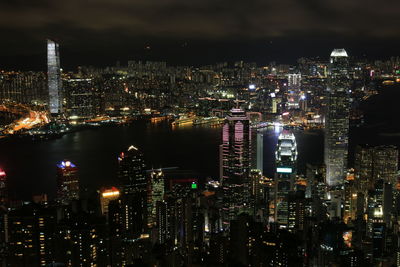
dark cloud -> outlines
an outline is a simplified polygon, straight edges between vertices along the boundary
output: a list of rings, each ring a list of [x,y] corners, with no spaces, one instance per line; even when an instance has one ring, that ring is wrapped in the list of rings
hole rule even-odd
[[[65,29],[97,31],[117,30],[127,34],[132,34],[162,36],[180,36],[191,37],[201,35],[206,38],[218,38],[231,37],[236,35],[254,37],[265,37],[285,34],[296,30],[305,31],[332,31],[347,34],[363,32],[361,33],[373,36],[398,34],[398,16],[400,9],[400,1],[385,1],[385,4],[369,0],[358,1],[338,0],[225,0],[134,0],[74,0],[64,1],[42,0],[35,1],[25,0],[1,1],[0,6],[0,25],[7,29],[20,29],[37,32],[47,32],[52,25],[62,25],[61,32]]]
[[[222,0],[70,0],[66,1],[44,0],[2,0],[0,4],[0,31],[3,40],[0,44],[0,56],[12,53],[17,54],[35,52],[40,43],[47,37],[57,38],[67,47],[77,50],[80,43],[95,50],[104,47],[120,47],[125,44],[140,47],[148,40],[197,40],[223,42],[229,40],[267,41],[276,38],[282,38],[286,40],[296,40],[296,38],[315,38],[319,36],[348,39],[371,40],[377,38],[398,39],[399,27],[400,0],[387,0],[379,2],[370,0]],[[32,51],[27,51],[28,45]]]

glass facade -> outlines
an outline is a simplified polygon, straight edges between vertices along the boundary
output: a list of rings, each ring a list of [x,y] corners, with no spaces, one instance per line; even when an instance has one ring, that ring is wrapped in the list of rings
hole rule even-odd
[[[78,169],[72,162],[68,161],[63,161],[58,164],[57,163],[58,185],[58,192],[57,194],[58,202],[65,205],[71,203],[71,201],[79,199],[79,191],[80,193],[79,184]]]
[[[223,142],[221,146],[221,180],[223,187],[223,220],[224,228],[228,228],[231,220],[235,219],[238,214],[245,211],[249,208],[249,201],[250,187],[249,189],[250,167],[251,162],[250,159],[250,142],[251,136],[249,119],[245,112],[241,109],[232,109],[230,113],[227,117],[223,127]]]
[[[62,107],[62,93],[61,72],[60,67],[59,48],[59,44],[51,40],[47,40],[47,48],[48,70],[48,78],[49,100],[49,106],[51,114],[60,114],[63,112]]]
[[[346,174],[348,151],[349,114],[349,90],[348,57],[346,51],[343,49],[335,49],[331,54],[328,78],[327,95],[327,106],[325,118],[325,141],[324,154],[327,174],[326,177],[326,181],[329,186],[335,186],[342,183]]]
[[[275,153],[276,161],[275,190],[275,221],[279,226],[281,228],[288,228],[289,210],[289,206],[288,200],[289,192],[293,190],[294,184],[294,180],[296,172],[297,153],[297,146],[295,137],[293,133],[287,130],[285,130],[279,135],[278,139],[277,148]]]

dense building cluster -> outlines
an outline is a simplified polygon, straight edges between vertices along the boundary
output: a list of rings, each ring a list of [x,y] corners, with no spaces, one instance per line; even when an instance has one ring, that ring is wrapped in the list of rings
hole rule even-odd
[[[37,196],[29,203],[16,202],[9,198],[5,171],[0,168],[0,253],[4,266],[102,266],[371,266],[382,264],[400,266],[400,189],[398,169],[398,148],[394,146],[358,144],[353,155],[349,151],[349,128],[364,123],[359,105],[376,92],[376,82],[399,83],[400,58],[372,62],[352,61],[344,49],[336,49],[331,53],[329,61],[301,58],[296,66],[270,64],[261,68],[254,63],[237,62],[233,64],[223,63],[200,67],[172,67],[163,62],[128,61],[128,65],[104,68],[82,67],[75,72],[60,72],[58,45],[49,40],[49,74],[34,72],[0,72],[0,98],[3,103],[19,103],[35,108],[45,108],[65,120],[86,120],[101,116],[133,116],[147,114],[155,118],[165,115],[175,115],[176,123],[197,122],[191,117],[222,117],[219,165],[219,178],[202,180],[195,173],[163,169],[147,169],[143,154],[138,147],[131,146],[117,156],[118,168],[117,179],[112,186],[99,189],[95,195],[87,195],[80,184],[79,167],[67,159],[57,164],[57,198],[48,201],[46,196]],[[308,163],[304,167],[298,164],[298,142],[295,131],[304,129],[323,129],[325,137],[324,158],[320,164]],[[277,133],[273,176],[268,177],[264,163],[265,148],[263,128],[273,126]],[[347,161],[354,155],[354,169]]]
[[[232,101],[238,99],[246,103],[246,110],[277,114],[287,109],[305,111],[304,120],[319,121],[312,115],[322,115],[322,109],[327,102],[325,98],[331,101],[340,101],[337,95],[344,91],[339,88],[345,86],[346,80],[341,79],[340,75],[355,81],[355,86],[346,91],[350,98],[358,93],[356,99],[374,92],[373,79],[387,78],[394,82],[400,71],[400,58],[393,58],[387,61],[349,61],[339,53],[331,58],[337,67],[330,68],[331,63],[320,59],[300,58],[297,65],[284,65],[273,62],[264,66],[259,66],[255,63],[235,62],[231,64],[225,62],[201,67],[185,66],[169,66],[164,62],[153,62],[129,61],[126,66],[117,65],[112,67],[101,68],[89,67],[80,67],[75,71],[60,71],[60,56],[57,43],[48,40],[48,73],[5,71],[0,72],[0,98],[2,102],[9,101],[33,105],[32,108],[45,107],[53,114],[61,114],[67,118],[80,118],[85,119],[107,114],[116,116],[149,113],[173,114],[192,112],[202,116],[212,116],[220,110],[229,110],[232,106]],[[352,117],[359,117],[358,111],[350,110]],[[326,88],[332,93],[326,96]],[[346,73],[342,72],[344,64]]]

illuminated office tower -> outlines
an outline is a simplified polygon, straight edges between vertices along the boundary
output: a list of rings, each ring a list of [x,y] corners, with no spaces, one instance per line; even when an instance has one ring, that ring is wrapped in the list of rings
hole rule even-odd
[[[220,164],[221,172],[220,182],[222,183],[223,191],[223,208],[222,210],[224,229],[228,229],[230,221],[236,218],[239,213],[248,211],[249,207],[249,198],[250,190],[249,186],[250,164],[250,127],[249,118],[243,110],[238,108],[232,109],[227,117],[223,126],[222,140],[222,144],[220,147]]]
[[[357,209],[362,207],[360,201],[359,201],[363,195],[364,194],[356,194],[358,193],[356,185],[354,180],[346,180],[344,184],[344,192],[343,197],[344,201],[343,205],[342,216],[344,222],[347,223],[351,220],[355,220],[357,217]]]
[[[297,150],[297,146],[295,137],[293,133],[287,130],[283,130],[278,139],[277,148],[275,153],[276,159],[275,188],[275,221],[279,226],[281,228],[288,228],[289,208],[289,204],[288,200],[289,192],[293,190],[294,186],[294,181],[296,172]]]
[[[368,190],[373,188],[374,184],[373,179],[373,150],[371,146],[365,145],[358,145],[355,150],[355,160],[354,165],[355,177],[355,181],[357,185],[357,188],[359,192],[367,193]]]
[[[263,145],[264,140],[263,139],[264,135],[261,133],[257,133],[256,140],[256,169],[260,170],[262,175],[264,172],[264,168],[263,163],[264,157],[264,143]]]
[[[398,156],[398,151],[397,147],[384,145],[382,146],[376,146],[360,145],[356,147],[355,160],[355,180],[357,183],[359,190],[365,194],[368,190],[372,190],[374,187],[374,183],[379,179],[383,179],[386,183],[390,183],[393,187],[397,185]]]
[[[304,229],[305,209],[305,200],[304,191],[291,191],[288,195],[288,222],[287,226],[289,231],[293,232],[300,231]]]
[[[250,173],[250,199],[251,213],[252,211],[255,216],[257,214],[258,208],[262,206],[262,199],[263,195],[262,186],[262,181],[263,177],[261,171],[257,169],[252,169]]]
[[[118,158],[119,164],[118,173],[118,177],[122,195],[121,198],[122,208],[121,206],[122,214],[121,220],[122,226],[122,230],[129,239],[137,238],[146,231],[147,227],[147,182],[144,171],[144,161],[142,153],[135,146],[130,146],[126,152],[121,152]]]
[[[299,103],[301,91],[301,74],[299,73],[290,73],[292,74],[288,74],[288,100],[287,104],[288,109],[298,109],[299,107]]]
[[[170,239],[170,233],[169,228],[170,224],[171,216],[169,216],[169,211],[168,209],[170,208],[167,201],[163,201],[161,202],[157,202],[156,205],[156,218],[155,222],[157,226],[157,237],[156,242],[160,244],[165,244],[168,239]]]
[[[0,167],[0,206],[6,207],[8,203],[8,196],[7,181],[6,172],[2,169]]]
[[[151,182],[148,184],[151,186],[148,191],[148,216],[148,222],[149,226],[153,226],[154,222],[155,224],[157,220],[157,202],[161,202],[164,200],[165,184],[165,178],[163,173],[161,169],[151,170],[150,176]]]
[[[374,189],[369,191],[367,202],[367,235],[372,236],[373,234],[373,225],[376,223],[380,223],[385,224],[389,227],[391,224],[391,219],[393,204],[393,189],[391,184],[386,182],[382,179],[378,179],[374,184]]]
[[[48,71],[48,83],[49,99],[49,103],[50,113],[55,115],[63,113],[63,104],[62,89],[61,74],[59,52],[59,44],[51,40],[47,40],[47,49]]]
[[[326,178],[328,186],[335,186],[343,183],[346,174],[348,150],[349,115],[349,92],[348,55],[344,49],[336,49],[331,52],[329,70],[327,92],[327,108],[325,116],[325,134],[324,155],[327,174]]]
[[[374,180],[383,179],[387,183],[389,183],[394,186],[397,184],[397,179],[398,161],[399,155],[398,150],[396,146],[377,146],[374,150],[374,158],[373,156],[374,164],[374,171],[373,169]]]
[[[251,129],[251,169],[257,169],[261,171],[263,174],[263,166],[264,146],[264,142],[263,138],[264,136],[262,132],[260,132],[256,129]]]
[[[8,223],[7,219],[8,213],[7,207],[8,209],[8,192],[7,187],[6,172],[2,169],[0,167],[0,249],[1,251],[5,251],[7,245],[7,241],[8,237],[7,234],[9,229],[8,228]],[[4,259],[2,259],[3,254],[0,254],[0,263],[2,264]]]
[[[59,204],[69,204],[71,201],[79,199],[79,187],[78,168],[71,162],[66,160],[57,164],[58,188],[57,197]]]
[[[117,188],[113,187],[110,188],[101,190],[100,194],[101,214],[107,217],[108,216],[109,206],[110,201],[117,200],[120,196],[120,192]]]

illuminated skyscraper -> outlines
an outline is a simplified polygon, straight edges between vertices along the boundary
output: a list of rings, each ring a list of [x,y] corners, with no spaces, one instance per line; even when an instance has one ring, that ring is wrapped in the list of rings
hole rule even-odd
[[[249,207],[249,200],[250,190],[249,186],[250,166],[250,127],[249,118],[242,109],[235,108],[231,110],[230,114],[227,117],[223,127],[222,145],[220,149],[221,173],[220,182],[222,183],[224,195],[223,208],[223,218],[224,228],[227,229],[230,221],[236,218],[239,213],[248,211]]]
[[[5,207],[7,206],[8,198],[8,194],[7,183],[6,174],[4,170],[0,168],[0,208],[1,206]]]
[[[299,73],[291,73],[289,74],[288,75],[288,97],[287,108],[290,109],[295,109],[299,108],[299,104],[301,89],[301,74]]]
[[[165,184],[165,178],[163,173],[161,169],[157,169],[159,170],[152,170],[150,175],[151,181],[149,184],[151,186],[148,191],[149,196],[148,201],[148,206],[149,218],[148,222],[151,227],[155,222],[156,224],[157,210],[157,202],[161,202],[164,200]]]
[[[142,153],[135,146],[130,146],[126,152],[122,152],[118,158],[119,162],[118,177],[121,189],[122,216],[121,219],[123,233],[125,233],[125,237],[129,237],[130,239],[137,238],[146,231],[147,227],[147,183],[144,171],[144,161]]]
[[[262,132],[258,132],[257,129],[252,129],[251,134],[251,163],[251,168],[253,169],[257,169],[261,171],[262,174],[264,170],[263,162],[264,158],[264,135]]]
[[[61,80],[60,57],[59,59],[59,44],[51,40],[47,40],[47,49],[48,71],[48,80],[49,102],[49,108],[51,114],[61,114],[63,111],[62,85]]]
[[[296,172],[297,150],[297,146],[295,137],[293,133],[287,130],[283,130],[283,132],[279,135],[278,140],[276,152],[276,163],[275,186],[275,221],[279,226],[281,228],[287,228],[289,220],[289,203],[288,199],[289,193],[293,189],[294,185],[294,180]]]
[[[100,195],[100,200],[102,216],[103,215],[107,217],[108,216],[109,206],[110,201],[112,201],[118,199],[120,196],[120,192],[117,188],[113,187],[110,188],[101,190]]]
[[[347,52],[343,49],[336,49],[331,52],[329,70],[327,92],[327,108],[325,118],[325,134],[324,155],[327,173],[326,178],[328,186],[335,186],[342,183],[346,175],[348,148],[349,116],[349,90],[348,57]]]
[[[398,149],[394,146],[376,146],[360,145],[356,147],[355,160],[355,178],[359,191],[366,194],[368,190],[374,190],[374,184],[378,179],[382,179],[393,186],[397,186],[398,154]]]
[[[7,234],[8,230],[8,222],[7,217],[8,209],[7,211],[8,205],[8,192],[7,187],[6,172],[2,169],[0,167],[0,250],[5,252],[6,248],[8,239]],[[3,253],[0,253],[0,263],[4,263],[4,258]]]
[[[251,195],[250,202],[251,208],[254,213],[254,215],[256,214],[258,209],[261,205],[260,205],[262,201],[262,186],[261,181],[263,177],[261,171],[257,169],[252,169],[250,175],[251,186],[250,187],[250,197]]]
[[[62,204],[69,204],[71,201],[79,199],[79,187],[78,168],[71,162],[66,160],[61,162],[57,165],[58,187],[57,198],[58,202]]]

